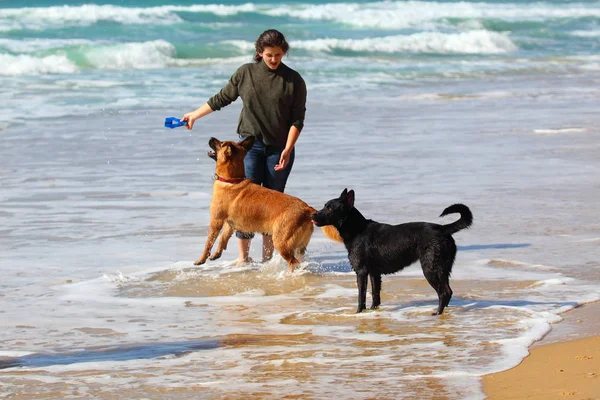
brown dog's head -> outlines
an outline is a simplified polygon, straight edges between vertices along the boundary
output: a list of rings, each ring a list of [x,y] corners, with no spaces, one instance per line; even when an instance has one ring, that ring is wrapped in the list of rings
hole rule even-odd
[[[208,156],[215,160],[217,164],[216,169],[217,175],[227,178],[238,178],[246,176],[243,161],[246,154],[253,146],[256,140],[254,136],[248,136],[238,143],[231,141],[224,141],[222,142],[213,137],[209,141],[209,145],[213,151],[208,152]]]
[[[241,142],[237,143],[232,141],[226,141],[222,142],[217,139],[213,137],[209,140],[209,145],[212,150],[207,153],[209,157],[216,161],[218,160],[219,153],[221,153],[221,158],[226,159],[231,158],[238,149],[244,152],[244,156],[253,146],[256,140],[254,136],[249,136],[244,138]]]

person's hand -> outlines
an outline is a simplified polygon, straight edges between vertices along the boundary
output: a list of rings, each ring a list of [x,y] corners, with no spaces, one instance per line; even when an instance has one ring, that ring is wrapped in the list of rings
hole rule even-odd
[[[275,165],[274,169],[275,171],[279,171],[284,170],[287,166],[289,162],[291,151],[286,148],[282,151],[280,158],[279,163]]]
[[[181,119],[181,121],[187,121],[186,128],[190,131],[193,127],[195,120],[199,119],[195,113],[196,112],[189,112],[185,114],[184,115]]]

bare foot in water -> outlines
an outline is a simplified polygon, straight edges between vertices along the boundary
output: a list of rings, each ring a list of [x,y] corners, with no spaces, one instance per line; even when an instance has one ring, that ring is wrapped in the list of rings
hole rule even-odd
[[[252,258],[249,257],[245,259],[238,259],[235,264],[237,266],[244,266],[246,265],[254,262]]]

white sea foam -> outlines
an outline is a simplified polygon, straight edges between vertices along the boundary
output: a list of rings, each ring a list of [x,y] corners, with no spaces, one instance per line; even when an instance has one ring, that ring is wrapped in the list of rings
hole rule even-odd
[[[345,50],[367,52],[399,53],[403,52],[447,54],[491,54],[512,52],[518,49],[507,35],[482,30],[459,33],[449,33],[423,32],[406,36],[402,35],[355,40],[349,39],[320,39],[295,43],[295,46],[313,51],[320,51]]]
[[[6,54],[0,54],[0,75],[10,76],[25,75],[63,74],[72,74],[79,71],[78,67],[65,56],[59,55],[53,55],[42,57],[37,57],[26,55],[19,55],[15,56]]]
[[[285,16],[308,20],[323,20],[334,21],[358,27],[393,29],[416,27],[433,29],[437,26],[449,26],[445,19],[487,19],[538,20],[554,18],[579,18],[600,16],[600,10],[596,7],[582,3],[572,3],[561,7],[554,4],[496,4],[461,2],[453,3],[418,1],[401,2],[341,3],[281,5],[277,6],[249,3],[238,5],[215,4],[184,6],[165,6],[141,8],[109,5],[94,5],[17,8],[0,10],[0,31],[27,29],[41,30],[54,27],[71,26],[87,26],[102,21],[109,21],[125,24],[171,24],[184,22],[177,13],[208,13],[219,16],[225,16],[246,13],[257,13],[273,16]]]
[[[328,52],[339,50],[362,52],[403,53],[401,52],[418,53],[455,54],[495,54],[516,51],[517,47],[507,35],[483,30],[474,30],[460,33],[421,32],[409,35],[399,35],[360,39],[317,39],[291,42],[291,46],[311,51]],[[227,43],[238,47],[243,51],[250,51],[254,46],[252,42],[244,41],[223,41]]]
[[[220,58],[190,59],[177,59],[175,47],[167,41],[159,40],[146,42],[114,44],[104,41],[90,41],[86,40],[64,41],[50,40],[46,41],[27,41],[22,43],[14,41],[6,41],[0,44],[11,51],[26,53],[21,55],[0,54],[0,75],[16,76],[23,75],[71,74],[79,72],[82,66],[78,66],[64,54],[41,56],[28,53],[57,48],[65,48],[62,46],[78,45],[77,53],[81,54],[87,63],[86,68],[105,70],[137,70],[163,68],[171,66],[185,67],[203,65],[212,65],[237,64],[249,61],[247,56]],[[98,81],[95,85],[109,85]]]
[[[106,44],[109,42],[103,41],[95,41],[84,39],[47,39],[43,38],[27,39],[18,40],[1,38],[0,41],[0,47],[14,53],[30,53],[37,52],[41,50],[60,49],[69,46],[91,46],[101,44]]]
[[[106,70],[120,69],[121,70],[132,70],[151,69],[169,67],[185,67],[209,65],[233,65],[248,62],[249,56],[238,56],[223,58],[215,58],[185,59],[177,58],[175,47],[170,43],[164,40],[156,40],[147,42],[103,45],[98,45],[82,50],[84,56],[91,65],[92,68]]]
[[[546,287],[560,285],[566,285],[575,281],[575,278],[562,277],[561,278],[557,278],[549,279],[541,281],[536,284],[536,287]]]
[[[249,3],[241,6],[230,6],[217,4],[207,5],[147,7],[143,8],[108,5],[85,4],[80,6],[69,6],[37,7],[6,9],[0,9],[0,31],[21,30],[25,29],[42,30],[56,27],[73,26],[88,26],[103,21],[117,22],[123,24],[151,24],[160,25],[180,23],[183,21],[176,12],[207,13],[223,16],[246,12],[256,11],[256,6]]]
[[[568,34],[579,37],[587,37],[591,38],[600,37],[600,30],[575,30],[577,31],[572,31]]]
[[[162,40],[140,43],[129,43],[118,45],[114,45],[107,47],[97,46],[86,51],[85,54],[86,59],[96,68],[103,69],[137,69],[158,68],[167,66],[172,62],[175,55],[175,49],[173,45],[166,41]]]
[[[336,21],[358,27],[392,29],[398,29],[416,27],[433,29],[437,26],[448,26],[446,19],[507,19],[519,21],[528,20],[540,20],[550,18],[575,18],[600,16],[600,10],[596,7],[581,3],[577,4],[569,4],[559,8],[554,4],[499,4],[460,2],[447,3],[443,2],[407,1],[405,2],[377,2],[365,4],[357,3],[341,3],[317,5],[308,5],[280,6],[264,12],[270,15],[279,16],[290,16],[303,19]]]
[[[110,5],[103,5],[85,4],[80,6],[56,6],[52,7],[0,9],[0,31],[4,31],[20,29],[42,30],[55,27],[74,26],[88,26],[101,21],[111,21],[126,24],[164,24],[182,21],[166,7],[140,8],[121,7]]]
[[[566,134],[581,133],[588,131],[586,130],[588,129],[581,127],[568,127],[570,128],[548,129],[534,129],[533,133],[543,135]]]
[[[590,238],[580,240],[583,242],[600,242],[600,237],[593,237],[595,238]]]

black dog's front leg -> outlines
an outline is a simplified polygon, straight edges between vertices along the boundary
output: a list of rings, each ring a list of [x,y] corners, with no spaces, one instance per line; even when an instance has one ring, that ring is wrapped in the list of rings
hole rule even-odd
[[[368,273],[366,269],[357,271],[357,276],[358,298],[358,307],[356,312],[359,313],[366,309],[366,299],[367,283]]]
[[[377,309],[381,303],[380,297],[381,285],[381,275],[376,273],[372,273],[370,274],[369,275],[370,279],[372,288],[372,304],[370,308],[371,309]]]

